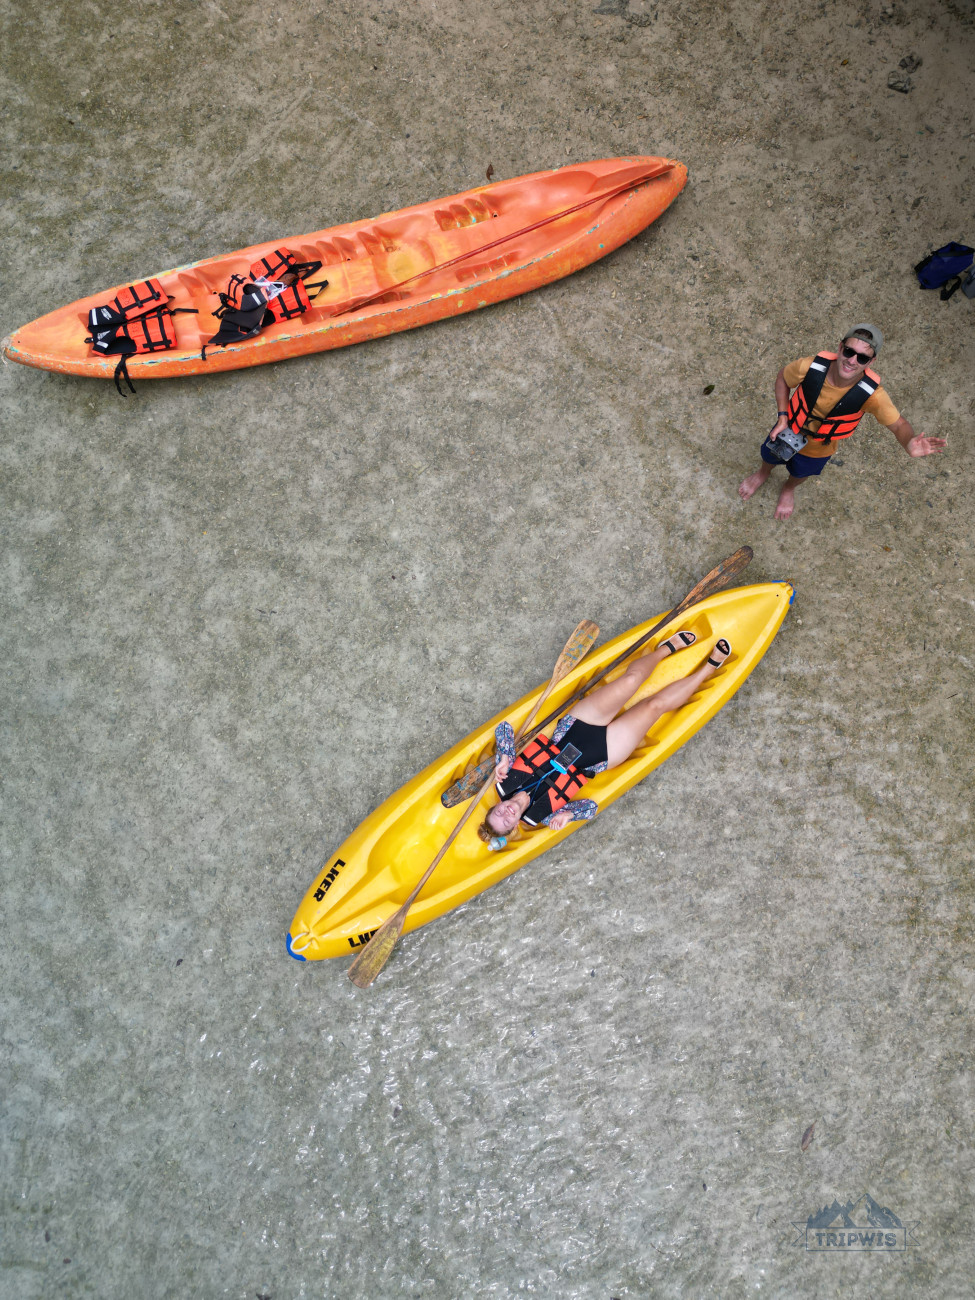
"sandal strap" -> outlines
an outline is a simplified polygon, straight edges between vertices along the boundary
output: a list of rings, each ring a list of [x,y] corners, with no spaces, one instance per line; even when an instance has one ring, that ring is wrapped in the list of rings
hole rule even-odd
[[[696,639],[694,634],[683,630],[674,634],[661,643],[663,647],[667,649],[672,654],[676,653],[678,648],[672,643],[679,639],[682,643],[681,648],[686,648],[693,644]]]

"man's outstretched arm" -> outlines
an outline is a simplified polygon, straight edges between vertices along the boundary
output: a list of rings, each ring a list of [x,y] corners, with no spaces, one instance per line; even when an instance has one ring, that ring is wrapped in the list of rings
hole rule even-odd
[[[924,433],[916,434],[910,422],[903,417],[899,417],[893,424],[887,426],[907,453],[913,457],[921,457],[932,454],[937,454],[944,450],[947,444],[947,439],[938,437],[929,437]]]

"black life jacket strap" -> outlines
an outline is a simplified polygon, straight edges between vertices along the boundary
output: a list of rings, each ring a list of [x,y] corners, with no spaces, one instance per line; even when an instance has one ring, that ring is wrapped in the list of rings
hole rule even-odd
[[[328,286],[329,281],[327,279],[320,282],[314,283],[305,283],[305,287],[306,291],[315,290],[315,293],[309,293],[309,298],[312,299],[316,298],[323,289]]]
[[[235,327],[244,332],[244,336],[260,328],[266,307],[266,303],[262,302],[258,305],[243,310],[226,305],[222,305],[214,311],[213,315],[223,323],[222,327]]]
[[[230,344],[242,341],[255,336],[260,333],[263,326],[263,319],[258,320],[256,324],[247,325],[233,318],[233,314],[229,312],[221,319],[220,331],[204,343],[201,353],[201,360],[206,361],[206,348],[213,346],[225,347]],[[248,318],[254,313],[247,313]]]
[[[821,421],[820,428],[815,434],[804,431],[807,437],[829,444],[833,439],[833,433],[837,420],[842,417],[859,413],[880,385],[866,374],[846,392]],[[825,424],[826,432],[822,431]]]
[[[96,350],[106,356],[123,354],[130,355],[136,352],[137,348],[134,340],[124,334],[118,334],[115,329],[107,331],[101,331],[92,337],[88,337],[85,341],[93,346]]]
[[[304,280],[309,276],[319,271],[324,263],[320,260],[315,260],[296,264],[290,268],[290,274],[294,274],[298,278]]]
[[[135,389],[127,369],[127,356],[132,353],[126,353],[121,356],[114,372],[114,380],[116,388],[120,396],[125,397],[126,395],[121,386],[120,380],[124,379],[129,389],[130,393],[135,394]]]

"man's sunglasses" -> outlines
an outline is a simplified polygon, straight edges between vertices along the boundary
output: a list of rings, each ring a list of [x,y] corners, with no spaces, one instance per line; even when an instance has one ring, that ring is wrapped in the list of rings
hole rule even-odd
[[[856,358],[858,364],[865,366],[869,364],[870,361],[874,359],[872,354],[859,353],[856,349],[846,346],[842,346],[842,355],[847,358]]]

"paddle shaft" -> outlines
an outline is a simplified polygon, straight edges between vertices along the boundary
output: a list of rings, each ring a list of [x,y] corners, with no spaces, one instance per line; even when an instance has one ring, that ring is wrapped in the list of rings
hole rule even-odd
[[[471,815],[477,807],[493,781],[489,778],[458,822],[437,854],[407,899],[395,915],[397,917],[402,916],[399,926],[400,930],[407,913],[415,900]]]
[[[362,309],[389,293],[428,275],[447,269],[471,256],[484,253],[502,244],[519,238],[557,220],[568,216],[596,202],[610,199],[671,170],[669,165],[648,172],[613,189],[589,197],[578,204],[544,218],[533,224],[483,245],[460,254],[445,262],[439,263],[399,282],[385,287],[373,294],[334,311],[333,317]]]
[[[401,907],[376,930],[362,951],[349,967],[347,973],[350,980],[359,987],[368,987],[376,978],[386,963],[402,932],[409,911],[418,896],[461,830],[477,808],[493,781],[493,771],[463,814],[437,854]]]
[[[522,730],[517,744],[524,747],[550,723],[565,712],[662,629],[692,606],[723,587],[747,566],[754,554],[748,546],[741,548],[704,577],[684,598],[681,602],[629,647],[530,730],[526,725]],[[493,757],[484,761],[460,777],[440,798],[445,807],[450,807],[472,795],[471,786],[478,787],[494,764]]]
[[[408,912],[425,885],[493,782],[493,764],[480,790],[457,823],[425,872],[400,908],[378,928],[362,951],[349,967],[348,976],[358,987],[366,987],[373,982],[387,961],[402,931]],[[527,721],[529,725],[543,701],[559,681],[563,679],[588,651],[599,632],[598,625],[588,620],[583,620],[574,630],[557,661],[548,685]]]

